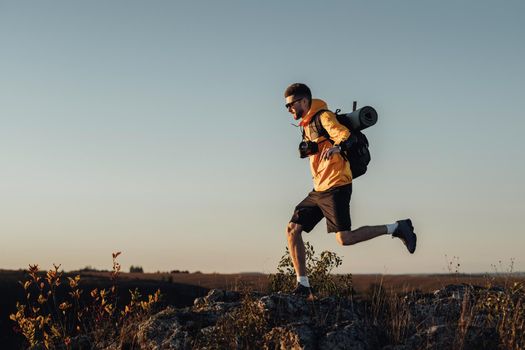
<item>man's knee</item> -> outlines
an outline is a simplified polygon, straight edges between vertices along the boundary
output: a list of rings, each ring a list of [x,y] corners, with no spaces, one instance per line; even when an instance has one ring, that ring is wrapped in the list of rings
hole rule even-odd
[[[356,243],[353,239],[351,233],[351,231],[341,231],[336,233],[336,239],[339,244],[344,246],[348,245],[352,245]]]
[[[295,240],[301,237],[302,230],[302,226],[299,224],[293,222],[289,222],[287,226],[286,233],[288,240]]]

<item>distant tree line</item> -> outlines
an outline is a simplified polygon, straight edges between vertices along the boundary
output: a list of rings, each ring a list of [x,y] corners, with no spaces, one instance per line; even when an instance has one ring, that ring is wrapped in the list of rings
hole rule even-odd
[[[97,269],[91,266],[87,266],[82,269],[79,270],[79,272],[109,272],[109,270],[105,269]],[[191,272],[188,270],[181,270],[175,269],[177,270],[172,270],[168,273],[173,274],[189,274],[191,273],[196,274],[200,274],[203,272],[199,271]],[[139,266],[131,265],[129,269],[130,274],[131,273],[144,273],[144,270],[142,266]],[[159,274],[166,273],[166,272],[157,271],[156,273]]]
[[[130,268],[129,272],[132,273],[144,273],[144,271],[142,267],[141,266],[137,266],[131,265]],[[178,269],[170,271],[170,274],[190,274],[190,271],[188,270],[179,270]],[[155,273],[159,274],[166,273],[164,272],[158,271]],[[200,271],[196,271],[195,274],[199,274],[201,273]]]
[[[144,272],[142,267],[141,266],[137,266],[131,265],[130,268],[130,273],[142,273]]]

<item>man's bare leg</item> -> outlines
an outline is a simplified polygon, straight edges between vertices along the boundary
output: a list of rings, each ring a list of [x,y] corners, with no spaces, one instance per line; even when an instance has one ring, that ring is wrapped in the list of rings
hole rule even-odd
[[[352,231],[341,231],[336,233],[336,240],[342,245],[351,245],[372,239],[379,236],[387,234],[400,239],[411,254],[415,252],[417,241],[417,235],[415,234],[413,225],[410,219],[398,220],[395,224],[371,226],[364,226]]]
[[[376,226],[364,226],[352,231],[341,231],[336,233],[336,240],[342,245],[352,245],[361,242],[369,240],[382,235],[388,234],[386,225],[378,225]]]
[[[305,250],[305,246],[302,237],[302,225],[290,222],[287,227],[286,231],[288,242],[288,246],[293,265],[297,276],[306,276]]]

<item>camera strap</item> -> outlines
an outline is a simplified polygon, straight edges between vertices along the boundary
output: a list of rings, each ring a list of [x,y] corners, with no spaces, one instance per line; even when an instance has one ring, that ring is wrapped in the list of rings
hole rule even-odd
[[[310,141],[306,135],[305,128],[303,127],[301,127],[302,136],[302,140],[305,141]]]

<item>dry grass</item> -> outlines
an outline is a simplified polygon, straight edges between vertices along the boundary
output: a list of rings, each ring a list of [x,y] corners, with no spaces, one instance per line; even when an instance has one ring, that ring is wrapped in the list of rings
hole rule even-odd
[[[113,269],[110,274],[113,285],[108,289],[100,289],[96,288],[90,291],[91,302],[87,304],[81,303],[81,297],[84,292],[80,285],[82,278],[78,275],[66,278],[69,289],[68,298],[59,298],[57,291],[64,283],[63,274],[60,270],[60,265],[56,265],[42,277],[38,265],[31,265],[28,272],[29,278],[20,282],[25,292],[25,303],[17,302],[17,311],[10,315],[10,319],[15,322],[17,331],[23,335],[29,347],[48,349],[78,347],[78,340],[89,343],[92,348],[104,347],[123,340],[128,334],[123,332],[144,319],[159,301],[161,291],[149,296],[144,301],[137,290],[131,292],[131,302],[126,305],[120,305],[117,292],[118,286],[117,280],[120,273],[120,265],[117,260],[120,253],[113,253]]]
[[[220,319],[216,326],[216,333],[208,339],[202,339],[194,346],[206,348],[237,347],[248,348],[273,348],[283,336],[294,337],[289,329],[270,326],[265,315],[254,299],[250,297],[250,291],[270,291],[289,290],[295,282],[290,258],[284,255],[274,275],[254,274],[150,273],[122,273],[117,259],[119,252],[113,255],[113,270],[109,272],[84,272],[82,276],[64,277],[59,265],[43,274],[36,265],[30,266],[27,279],[20,282],[25,294],[25,301],[17,304],[17,309],[11,318],[29,346],[40,346],[46,349],[61,347],[69,348],[75,340],[83,337],[95,347],[119,343],[134,343],[137,325],[148,316],[159,300],[159,292],[143,298],[138,290],[130,290],[131,301],[124,305],[118,300],[118,280],[126,280],[170,282],[230,290],[242,290],[245,296],[239,310]],[[453,330],[454,337],[449,346],[454,349],[464,349],[473,336],[478,336],[481,329],[492,329],[497,335],[499,349],[525,349],[525,275],[511,272],[477,275],[459,274],[459,263],[450,274],[412,275],[335,275],[330,272],[343,261],[332,252],[323,252],[317,257],[312,247],[308,247],[308,269],[312,272],[311,282],[322,296],[335,296],[342,301],[363,303],[366,311],[364,322],[382,330],[389,344],[403,344],[416,332],[421,330],[422,324],[413,313],[414,302],[421,293],[428,293],[451,284],[465,284],[465,290],[457,315],[434,325],[445,325]],[[109,279],[114,283],[110,288],[85,291],[80,287],[84,278]],[[59,297],[56,289],[68,287],[68,298]],[[92,301],[88,304],[80,301],[87,293]],[[430,320],[424,327],[435,324]],[[475,289],[475,285],[485,287]]]

